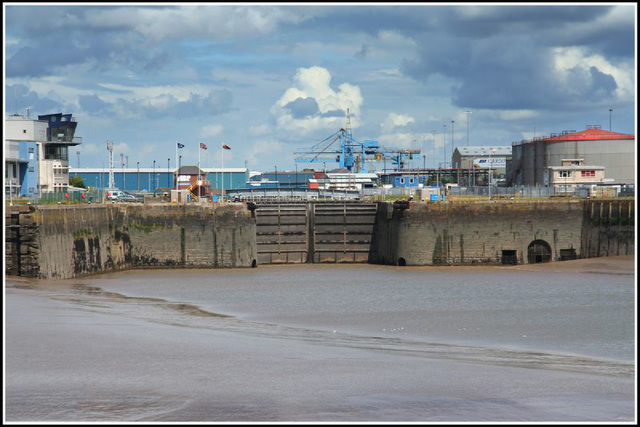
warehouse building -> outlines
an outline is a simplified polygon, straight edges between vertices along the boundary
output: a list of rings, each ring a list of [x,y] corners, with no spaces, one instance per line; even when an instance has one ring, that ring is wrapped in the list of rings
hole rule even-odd
[[[180,168],[181,173],[176,176],[176,169],[172,167],[159,167],[113,168],[114,187],[120,190],[135,193],[167,193],[176,186],[176,179],[180,180],[181,175],[192,176],[194,169],[197,177],[198,166],[184,166]],[[225,190],[244,188],[249,175],[248,168],[227,168],[223,169],[217,168],[200,168],[202,175],[201,179],[209,182],[212,190],[220,191],[223,186]],[[82,178],[85,185],[93,188],[104,189],[108,187],[109,179],[109,168],[76,168],[70,167],[69,176],[77,176]],[[186,171],[183,175],[182,171]]]
[[[507,166],[507,185],[542,186],[551,186],[549,168],[566,166],[566,161],[572,159],[580,159],[580,165],[582,169],[599,170],[603,167],[607,185],[635,185],[635,163],[636,155],[634,135],[602,130],[600,126],[588,126],[584,131],[564,131],[560,134],[552,134],[547,137],[541,137],[512,143],[512,160]]]
[[[489,169],[491,173],[492,184],[504,183],[507,165],[511,162],[512,154],[512,146],[468,146],[466,147],[457,147],[452,154],[452,168],[464,171],[463,175],[457,178],[457,182],[467,185],[475,185],[479,182],[486,185]]]

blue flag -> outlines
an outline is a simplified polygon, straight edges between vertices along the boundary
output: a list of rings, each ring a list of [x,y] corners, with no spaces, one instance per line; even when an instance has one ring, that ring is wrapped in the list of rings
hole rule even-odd
[[[177,142],[177,146],[179,149],[184,148],[184,144],[178,143]]]

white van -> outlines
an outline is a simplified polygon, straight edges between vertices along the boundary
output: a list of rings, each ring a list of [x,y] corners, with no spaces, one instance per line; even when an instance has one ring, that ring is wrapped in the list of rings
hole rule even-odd
[[[118,200],[119,198],[125,194],[123,191],[119,190],[111,190],[107,189],[106,192],[105,196],[107,200],[114,202]]]

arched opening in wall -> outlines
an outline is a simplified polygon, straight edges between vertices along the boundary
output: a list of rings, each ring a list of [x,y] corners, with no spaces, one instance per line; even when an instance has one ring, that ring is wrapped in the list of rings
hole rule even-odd
[[[257,266],[257,260],[255,259],[253,259],[251,266],[252,268],[256,268]]]
[[[398,260],[397,265],[400,266],[406,266],[406,260],[402,257],[401,256]]]
[[[551,261],[551,247],[546,241],[542,240],[534,240],[528,247],[528,263],[542,263]]]
[[[517,256],[517,250],[502,250],[502,264],[511,264],[515,265],[518,263]]]

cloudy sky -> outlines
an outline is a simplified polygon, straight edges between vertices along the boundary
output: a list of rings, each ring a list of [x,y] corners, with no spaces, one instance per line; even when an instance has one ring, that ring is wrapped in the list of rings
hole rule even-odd
[[[345,127],[348,108],[354,137],[359,141],[378,140],[383,147],[421,148],[429,167],[450,158],[451,146],[510,145],[513,141],[596,125],[619,132],[635,134],[635,58],[636,3],[568,5],[432,5],[416,3],[401,5],[368,4],[246,5],[95,4],[73,5],[3,3],[5,24],[5,114],[27,114],[72,113],[78,122],[76,135],[84,138],[80,149],[80,167],[101,167],[107,164],[106,140],[113,140],[115,157],[128,156],[129,166],[175,163],[177,141],[184,144],[182,164],[197,164],[201,141],[210,148],[200,151],[202,166],[219,167],[222,142],[233,148],[224,153],[224,167],[248,167],[252,170],[294,170],[294,150],[309,148]],[[72,166],[77,167],[76,149],[69,155]],[[413,165],[422,167],[422,158]]]

